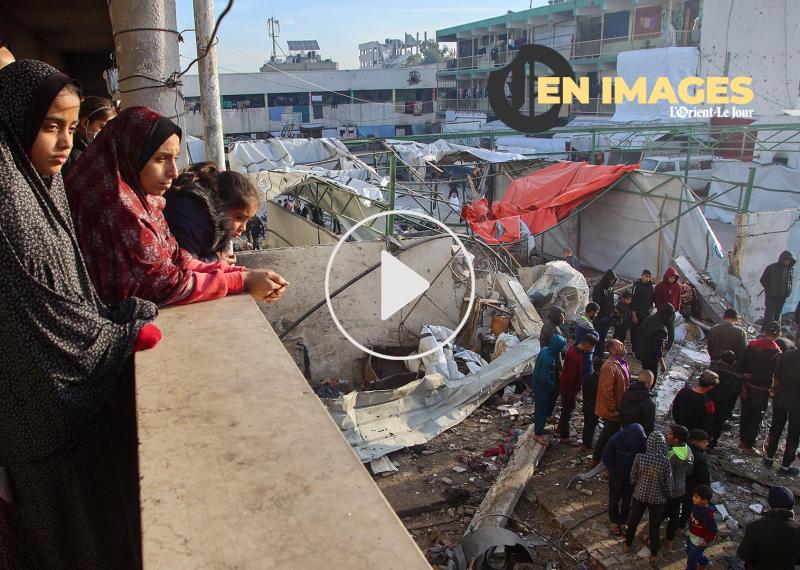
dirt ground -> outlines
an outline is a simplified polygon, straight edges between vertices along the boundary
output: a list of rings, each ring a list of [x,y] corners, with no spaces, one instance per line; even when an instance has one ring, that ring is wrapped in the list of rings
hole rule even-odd
[[[529,394],[514,395],[498,393],[488,400],[466,420],[424,445],[391,454],[390,459],[399,470],[393,474],[374,476],[377,483],[425,554],[438,547],[455,545],[464,535],[482,499],[508,461],[508,456],[496,456],[498,446],[511,440],[531,423],[533,408]],[[622,537],[610,535],[607,513],[608,486],[602,475],[570,487],[572,477],[590,470],[590,456],[581,456],[578,448],[551,442],[515,510],[508,527],[523,537],[537,536],[535,564],[517,566],[544,569],[594,567],[620,569],[650,567],[678,570],[685,567],[685,537],[679,533],[671,550],[662,547],[658,560],[650,566],[646,560],[649,553],[637,538],[631,553],[622,554]],[[724,505],[738,523],[729,528],[718,518],[721,533],[706,552],[717,568],[743,568],[735,556],[735,549],[741,539],[742,527],[759,517],[759,509],[767,511],[766,497],[769,485],[791,485],[793,481],[765,468],[759,458],[741,457],[737,447],[738,408],[730,430],[724,432],[717,449],[709,459],[715,494],[713,502]],[[702,330],[689,322],[682,345],[676,344],[667,357],[667,370],[659,379],[656,391],[658,429],[666,432],[671,422],[669,406],[675,393],[707,366],[702,357],[705,347]],[[582,428],[581,406],[579,402],[570,422],[575,436]],[[629,351],[628,361],[634,376],[642,369],[625,344]],[[593,272],[586,275],[591,286],[601,275]],[[768,417],[764,418],[759,445],[765,435]],[[508,406],[515,406],[519,415],[508,415]],[[639,528],[640,536],[645,528],[646,516]]]

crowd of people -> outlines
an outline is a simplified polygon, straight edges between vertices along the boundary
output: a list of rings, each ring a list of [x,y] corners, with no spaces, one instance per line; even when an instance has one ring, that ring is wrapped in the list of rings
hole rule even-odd
[[[624,550],[630,549],[645,510],[648,514],[648,529],[641,538],[655,560],[661,544],[661,527],[666,523],[664,544],[671,548],[679,530],[686,531],[687,569],[703,568],[709,563],[703,552],[718,532],[711,505],[713,498],[707,452],[714,452],[735,408],[740,403],[739,447],[743,455],[761,456],[765,468],[771,469],[785,428],[788,432],[777,474],[788,477],[800,475],[800,469],[793,467],[800,438],[800,353],[776,320],[791,291],[793,254],[784,251],[778,262],[764,271],[765,289],[781,296],[766,300],[767,312],[760,335],[749,342],[735,309],[726,309],[721,323],[712,326],[706,338],[711,365],[700,373],[695,383],[679,390],[671,404],[672,424],[665,435],[656,428],[656,405],[653,397],[659,372],[666,371],[665,357],[675,339],[675,316],[681,308],[683,285],[676,270],[670,266],[656,285],[647,269],[630,287],[615,292],[616,274],[608,269],[592,290],[592,299],[575,321],[574,342],[567,342],[564,310],[556,306],[549,308],[540,336],[541,350],[529,379],[534,401],[534,430],[536,439],[546,444],[545,435],[552,431],[562,445],[579,446],[582,454],[592,453],[592,467],[605,466],[609,489],[608,517],[612,534],[624,536]],[[738,553],[750,568],[792,568],[800,559],[800,527],[785,513],[793,504],[793,495],[776,487],[770,495],[771,510],[759,524],[749,526]],[[572,437],[571,420],[581,391],[583,421],[579,439]],[[642,366],[638,376],[633,376],[627,360],[626,340]],[[772,419],[767,433],[762,432],[762,420],[771,401]],[[783,529],[772,538],[761,527]],[[761,451],[756,449],[756,439],[766,435]],[[558,398],[561,402],[559,419],[553,417]],[[790,536],[796,545],[791,548],[781,542]]]
[[[179,172],[181,128],[145,106],[118,110],[104,97],[84,97],[79,83],[47,64],[32,60],[15,61],[7,45],[0,41],[0,259],[1,334],[4,350],[0,352],[0,559],[1,568],[100,568],[131,569],[139,567],[138,491],[131,355],[157,345],[162,333],[153,323],[160,307],[206,301],[245,292],[270,304],[285,293],[288,281],[270,270],[245,270],[229,252],[230,239],[240,236],[259,206],[257,190],[247,177],[204,162]]]

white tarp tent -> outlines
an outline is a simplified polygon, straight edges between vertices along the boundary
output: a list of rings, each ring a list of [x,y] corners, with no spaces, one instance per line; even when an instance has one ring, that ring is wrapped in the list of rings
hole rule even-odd
[[[714,202],[735,208],[739,207],[742,202],[746,184],[748,180],[750,168],[755,167],[754,188],[751,193],[748,208],[750,212],[773,211],[797,207],[800,202],[800,171],[777,164],[759,164],[734,160],[721,160],[714,163],[714,178],[719,180],[712,181],[709,191],[709,197],[715,197]],[[708,206],[704,210],[707,218],[719,220],[728,223],[734,223],[736,214],[732,211],[723,208]],[[733,183],[741,183],[742,187],[726,192]]]
[[[499,163],[526,159],[523,155],[515,153],[499,152],[473,146],[468,146],[452,143],[446,140],[440,139],[428,144],[411,141],[387,140],[386,144],[394,150],[404,162],[412,166],[423,166],[427,163],[442,164],[452,164],[459,161],[468,162],[473,162],[478,160],[493,163]]]
[[[315,139],[275,139],[235,142],[229,152],[228,157],[231,169],[244,173],[253,173],[268,170],[291,167],[303,164],[314,164],[321,167],[332,169],[369,168],[365,163],[352,155],[343,143],[336,139],[321,138]]]
[[[566,160],[566,140],[562,138],[560,139],[554,139],[535,137],[529,137],[520,135],[498,136],[495,141],[496,147],[499,152],[516,153],[523,155],[544,154],[543,158],[550,160]]]
[[[723,249],[699,208],[688,209],[696,202],[691,192],[684,187],[681,180],[663,175],[632,172],[615,187],[596,200],[588,210],[541,235],[541,246],[546,253],[560,257],[565,247],[570,247],[584,264],[602,270],[613,267],[627,249],[665,223],[683,213],[679,222],[674,221],[638,244],[620,261],[615,270],[624,277],[637,278],[645,268],[661,274],[671,262],[676,229],[678,233],[675,256],[684,255],[699,267],[704,267],[709,259],[723,256]]]

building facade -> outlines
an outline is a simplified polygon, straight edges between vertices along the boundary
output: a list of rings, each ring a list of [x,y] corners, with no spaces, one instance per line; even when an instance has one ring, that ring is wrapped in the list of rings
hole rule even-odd
[[[323,71],[296,71],[289,75],[277,72],[242,74],[220,74],[223,126],[226,141],[295,135],[303,131],[317,131],[323,135],[343,138],[388,137],[431,133],[436,119],[436,65],[426,65],[394,69],[337,70]],[[198,77],[186,75],[183,90],[186,101],[186,113],[183,126],[192,136],[202,136],[202,116],[200,112]]]
[[[489,73],[510,63],[523,45],[533,43],[547,46],[557,51],[569,61],[576,75],[589,77],[590,103],[577,103],[562,111],[571,114],[613,115],[614,104],[603,104],[599,97],[602,77],[616,75],[617,56],[620,52],[668,47],[698,47],[700,54],[699,76],[753,76],[754,99],[752,106],[756,115],[780,114],[783,109],[796,108],[800,81],[800,3],[780,0],[735,3],[731,0],[552,0],[548,5],[439,30],[436,35],[437,41],[455,43],[456,57],[439,63],[437,75],[439,111],[484,111],[492,117],[485,88]]]

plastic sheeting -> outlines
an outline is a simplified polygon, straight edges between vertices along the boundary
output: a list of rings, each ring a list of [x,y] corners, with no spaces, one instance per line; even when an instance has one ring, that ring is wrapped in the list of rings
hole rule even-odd
[[[502,136],[496,138],[495,144],[498,151],[512,153],[518,153],[522,155],[540,154],[546,154],[546,158],[550,160],[565,160],[568,158],[566,154],[566,139],[560,139],[543,138],[520,136]]]
[[[188,135],[187,138],[187,148],[189,156],[189,164],[195,164],[206,160],[205,153],[205,144],[203,139]]]
[[[638,165],[601,166],[572,162],[559,162],[515,181],[511,184],[502,199],[494,203],[490,211],[486,198],[464,206],[462,214],[477,235],[487,243],[510,242],[518,241],[523,237],[526,226],[534,235],[546,231],[568,216],[574,209],[616,181],[626,173],[637,169]]]
[[[585,277],[566,262],[561,260],[534,267],[532,277],[535,283],[526,291],[533,304],[541,314],[547,314],[547,310],[554,305],[564,309],[566,320],[573,321],[589,302],[590,293]]]
[[[237,171],[245,174],[275,169],[291,167],[301,164],[320,163],[321,167],[348,169],[357,163],[364,164],[351,155],[343,143],[336,139],[283,139],[277,139],[235,142],[228,155],[231,170]],[[343,159],[351,164],[341,163]]]
[[[639,78],[646,78],[648,95],[652,90],[658,77],[667,77],[675,89],[684,78],[697,75],[699,60],[699,49],[694,47],[670,47],[619,52],[617,58],[617,76],[623,78],[630,88]],[[626,101],[616,104],[612,121],[616,122],[637,121],[644,122],[648,121],[670,119],[670,109],[673,105],[669,101],[663,100],[653,104],[640,104],[636,101]],[[680,122],[680,120],[672,118],[671,122]],[[698,119],[686,120],[692,122]]]
[[[426,144],[410,141],[387,140],[386,144],[395,150],[402,160],[411,166],[423,166],[429,162],[437,164],[452,164],[459,161],[469,162],[482,161],[493,163],[499,163],[527,159],[522,154],[492,151],[478,147],[456,144],[440,139],[432,143]]]
[[[795,208],[800,201],[800,171],[776,164],[765,165],[735,160],[715,161],[714,178],[721,179],[710,184],[709,195],[717,203],[737,208],[742,204],[742,195],[749,176],[749,168],[756,167],[754,186],[761,186],[752,190],[747,210],[753,212],[772,211]],[[729,223],[735,223],[735,212],[722,208],[708,206],[704,209],[706,217]],[[731,182],[741,182],[743,186],[720,195],[732,186]],[[794,193],[765,190],[765,188],[794,191]]]
[[[587,211],[541,235],[541,246],[545,253],[560,257],[565,247],[570,247],[585,265],[603,270],[615,266],[616,274],[629,278],[638,278],[644,268],[651,270],[657,280],[673,259],[673,243],[676,247],[674,256],[685,255],[700,269],[723,255],[722,247],[699,208],[689,209],[696,200],[679,179],[663,175],[632,172],[613,189],[597,199]],[[637,244],[643,238],[682,212],[679,224],[674,221]],[[623,253],[633,246],[623,258]],[[676,230],[679,237],[675,242]]]
[[[331,415],[362,462],[368,462],[403,448],[428,442],[436,436],[462,422],[492,394],[507,384],[533,362],[539,351],[539,338],[529,338],[510,349],[475,373],[456,380],[450,380],[439,374],[432,374],[394,390],[349,393],[327,403]]]

